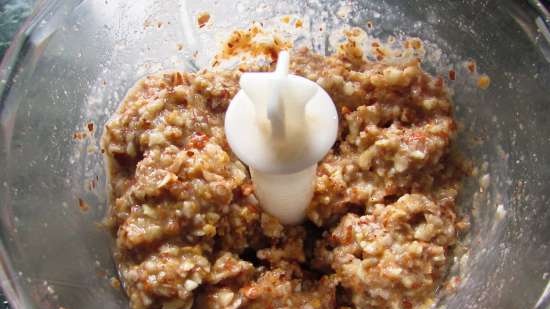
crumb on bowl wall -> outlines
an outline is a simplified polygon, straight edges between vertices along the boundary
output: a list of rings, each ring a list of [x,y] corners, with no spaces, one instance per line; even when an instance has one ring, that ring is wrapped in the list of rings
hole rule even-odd
[[[202,28],[207,25],[210,21],[211,17],[209,13],[207,12],[202,12],[197,15],[197,24],[199,28]]]
[[[85,202],[82,198],[78,198],[78,204],[79,208],[82,212],[86,212],[88,211],[90,207],[89,207],[88,203]]]
[[[482,74],[478,79],[477,84],[479,88],[484,90],[488,88],[490,86],[491,80],[489,76],[485,74]]]

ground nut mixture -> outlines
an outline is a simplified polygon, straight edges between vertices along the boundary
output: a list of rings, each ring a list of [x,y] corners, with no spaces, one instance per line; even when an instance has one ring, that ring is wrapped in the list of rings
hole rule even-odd
[[[169,309],[192,308],[421,308],[431,305],[449,262],[450,250],[457,240],[457,233],[467,225],[456,215],[455,206],[460,180],[466,169],[450,151],[456,127],[449,98],[442,81],[424,73],[418,60],[412,59],[396,64],[365,60],[351,40],[331,56],[317,55],[304,48],[291,50],[291,72],[317,82],[329,93],[337,106],[340,118],[339,137],[331,151],[319,164],[314,197],[307,212],[307,221],[298,226],[284,226],[263,211],[256,198],[247,168],[231,153],[223,131],[224,111],[239,88],[238,82],[242,71],[272,70],[278,50],[289,47],[277,40],[261,43],[271,60],[262,66],[243,64],[232,70],[215,69],[221,59],[237,50],[253,50],[253,32],[236,32],[225,47],[225,54],[217,57],[212,69],[195,73],[167,72],[145,77],[133,87],[105,128],[101,146],[107,159],[112,198],[108,221],[116,237],[116,257],[121,278],[133,309],[156,308]]]

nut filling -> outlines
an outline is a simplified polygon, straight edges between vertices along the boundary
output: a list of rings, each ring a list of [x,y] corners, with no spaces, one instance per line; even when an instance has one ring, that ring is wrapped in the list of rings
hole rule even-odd
[[[337,107],[340,119],[339,137],[329,154],[319,163],[314,197],[308,209],[306,222],[297,226],[283,226],[273,217],[263,212],[255,196],[247,168],[231,153],[224,135],[224,112],[238,89],[241,71],[274,70],[272,66],[243,65],[237,70],[201,71],[197,73],[165,72],[145,77],[133,87],[105,127],[101,145],[107,159],[111,199],[108,222],[116,238],[116,260],[122,282],[133,309],[156,308],[423,308],[433,303],[436,290],[442,283],[459,230],[467,225],[456,213],[455,205],[461,179],[467,170],[451,149],[456,127],[449,95],[441,79],[431,77],[423,71],[417,59],[393,65],[359,59],[353,50],[343,49],[331,56],[320,56],[306,49],[296,49],[292,55],[291,72],[315,81],[329,93]]]

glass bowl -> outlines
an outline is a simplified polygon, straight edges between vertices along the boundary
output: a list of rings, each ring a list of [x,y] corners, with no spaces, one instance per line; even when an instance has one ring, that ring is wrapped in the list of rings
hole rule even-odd
[[[479,70],[491,76],[490,88],[481,92],[470,79],[461,77],[450,83],[455,92],[456,114],[462,125],[459,147],[480,166],[482,187],[476,177],[466,181],[461,203],[462,209],[472,215],[472,227],[466,242],[469,249],[468,257],[457,258],[453,268],[463,276],[456,293],[442,298],[436,306],[451,308],[549,308],[550,250],[550,71],[549,18],[537,1],[474,0],[470,1],[392,0],[350,1],[248,0],[239,1],[53,0],[40,1],[9,49],[0,68],[0,269],[1,284],[14,308],[65,308],[69,309],[124,308],[128,306],[124,293],[111,286],[116,273],[111,254],[112,239],[98,225],[106,211],[105,175],[102,158],[97,145],[104,124],[131,85],[145,74],[173,68],[190,71],[206,66],[215,49],[217,41],[235,28],[245,27],[253,21],[270,21],[276,16],[291,14],[303,16],[307,30],[323,24],[328,30],[344,23],[365,28],[369,21],[375,26],[368,33],[381,38],[391,36],[417,36],[428,42],[429,60],[426,67],[431,73],[442,75],[469,59],[476,59]],[[306,42],[319,52],[327,52],[328,33],[323,32]],[[196,27],[195,17],[201,10],[209,13],[212,21],[204,28]]]

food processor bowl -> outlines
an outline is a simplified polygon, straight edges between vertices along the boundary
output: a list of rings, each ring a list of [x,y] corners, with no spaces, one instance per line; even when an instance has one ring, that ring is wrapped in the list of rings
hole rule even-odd
[[[464,240],[465,254],[458,254],[448,276],[461,275],[455,293],[440,291],[437,306],[449,308],[548,308],[550,271],[550,68],[549,21],[536,1],[475,0],[469,1],[394,0],[342,1],[245,0],[241,1],[52,0],[40,1],[6,54],[0,69],[0,277],[2,286],[14,308],[64,308],[68,309],[127,308],[127,301],[121,289],[117,289],[111,235],[99,226],[108,206],[103,159],[98,143],[105,123],[132,84],[146,74],[168,69],[191,71],[206,67],[217,47],[216,43],[234,29],[246,27],[253,21],[269,22],[283,15],[302,16],[307,35],[301,37],[302,43],[321,53],[330,52],[330,31],[346,24],[363,28],[369,35],[381,38],[415,36],[424,40],[427,52],[424,66],[431,73],[447,77],[449,70],[456,70],[456,80],[446,80],[454,93],[455,113],[461,125],[457,146],[467,157],[473,159],[479,173],[465,181],[460,203],[461,212],[470,216],[472,227]],[[477,70],[488,75],[492,82],[488,90],[480,90],[476,83]],[[211,19],[202,27],[196,24],[196,15],[206,11]],[[473,58],[476,62],[476,72],[469,73],[466,65]]]

